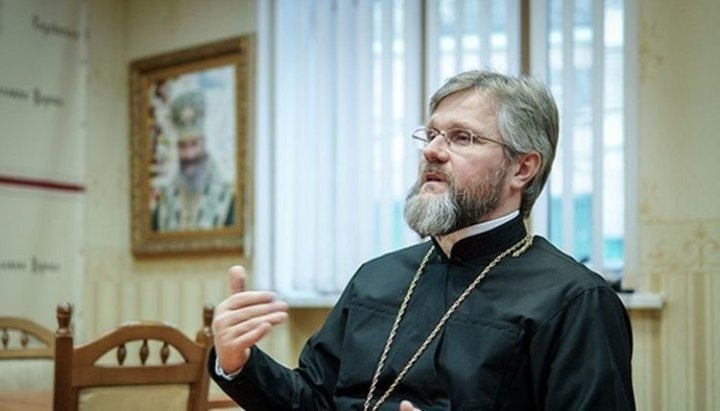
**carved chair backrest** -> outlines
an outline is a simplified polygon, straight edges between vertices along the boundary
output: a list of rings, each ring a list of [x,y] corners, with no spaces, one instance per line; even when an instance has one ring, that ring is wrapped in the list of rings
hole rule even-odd
[[[29,319],[17,317],[0,317],[0,340],[1,344],[0,353],[0,359],[22,359],[39,358],[52,359],[54,355],[55,337],[52,331],[40,325]]]
[[[95,340],[77,347],[73,345],[73,335],[70,326],[72,315],[72,305],[65,303],[57,307],[58,329],[56,333],[54,400],[54,410],[78,410],[78,404],[82,402],[80,394],[100,388],[120,388],[120,392],[129,387],[144,389],[153,389],[159,387],[188,386],[187,410],[207,410],[209,376],[206,367],[207,356],[212,343],[211,323],[214,308],[210,306],[203,308],[203,326],[194,341],[172,326],[165,323],[155,322],[136,322],[122,325]],[[137,347],[137,359],[130,354]],[[112,365],[107,364],[108,357],[114,357]],[[168,359],[180,359],[173,363]],[[124,402],[126,396],[120,394]]]

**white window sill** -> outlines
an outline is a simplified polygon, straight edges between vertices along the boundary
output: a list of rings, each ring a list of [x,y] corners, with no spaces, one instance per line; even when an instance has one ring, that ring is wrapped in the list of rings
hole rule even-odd
[[[307,295],[281,295],[277,298],[284,301],[292,308],[332,308],[336,303],[340,295],[325,295],[309,294]]]
[[[636,292],[630,293],[621,293],[617,294],[628,310],[661,310],[664,305],[664,295],[655,293],[640,293]],[[338,296],[332,295],[313,295],[302,295],[282,296],[279,298],[289,304],[291,308],[332,308],[337,301]]]
[[[628,310],[661,310],[664,305],[665,299],[663,294],[651,293],[640,293],[636,292],[630,293],[623,293],[621,292],[617,294]]]

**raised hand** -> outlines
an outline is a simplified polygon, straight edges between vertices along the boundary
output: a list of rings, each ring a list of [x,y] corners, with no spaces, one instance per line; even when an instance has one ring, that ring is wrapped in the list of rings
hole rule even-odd
[[[273,293],[266,291],[245,291],[245,269],[241,266],[234,266],[229,269],[229,279],[231,295],[216,307],[212,325],[215,347],[219,364],[223,371],[227,374],[233,374],[242,369],[249,359],[250,353],[250,348],[266,335],[274,325],[281,323],[288,318],[288,305],[281,301],[276,301]]]

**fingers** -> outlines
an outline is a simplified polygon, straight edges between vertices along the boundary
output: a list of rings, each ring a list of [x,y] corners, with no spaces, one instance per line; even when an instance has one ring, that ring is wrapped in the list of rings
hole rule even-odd
[[[251,347],[256,344],[269,333],[273,326],[287,319],[287,315],[283,313],[284,317],[280,319],[281,315],[272,321],[261,321],[261,320],[244,323],[238,326],[238,330],[230,330],[227,336],[228,340],[225,343],[242,349]]]
[[[248,298],[229,298],[223,302],[223,306],[220,311],[219,316],[222,321],[230,321],[234,323],[245,321],[252,318],[256,318],[274,312],[287,312],[289,308],[288,304],[282,301],[278,301],[273,299],[267,299],[257,300],[247,295],[243,295],[249,293],[245,292],[242,296]]]
[[[288,316],[287,312],[288,308],[284,302],[272,302],[274,303],[249,306],[241,309],[229,310],[219,313],[214,321],[214,328],[219,332],[223,332],[228,338],[234,338],[255,328],[260,324],[267,323],[273,325],[278,324],[286,320]]]
[[[212,325],[214,343],[219,364],[223,371],[230,374],[242,369],[249,358],[251,352],[250,348],[266,336],[273,326],[287,320],[289,307],[285,302],[277,301],[274,293],[265,291],[245,291],[246,272],[244,268],[238,265],[230,268],[228,274],[228,281],[231,294],[216,307]]]
[[[245,281],[246,275],[244,267],[238,265],[236,266],[232,266],[229,270],[229,286],[231,294],[242,292],[245,290]]]
[[[265,291],[246,291],[232,294],[221,303],[223,307],[233,310],[239,309],[250,306],[265,304],[269,304],[275,301],[275,295],[273,292]]]
[[[414,405],[409,401],[405,400],[401,402],[400,406],[399,411],[422,411],[414,407]]]
[[[261,323],[254,329],[235,340],[228,341],[222,345],[224,349],[221,350],[216,342],[217,356],[218,362],[222,370],[228,375],[234,374],[242,369],[250,357],[250,347],[254,345],[266,335],[271,330],[272,326],[270,323]]]
[[[267,335],[273,326],[286,320],[288,316],[285,311],[271,312],[263,316],[251,318],[237,323],[235,317],[243,317],[242,315],[231,311],[222,318],[217,319],[213,322],[214,342],[218,360],[222,369],[227,373],[231,374],[243,368],[250,356],[250,348]]]
[[[274,294],[267,292],[249,291],[231,295],[217,306],[212,324],[214,334],[221,335],[225,338],[235,339],[241,334],[248,332],[264,322],[274,325],[287,320],[288,303],[274,300]]]

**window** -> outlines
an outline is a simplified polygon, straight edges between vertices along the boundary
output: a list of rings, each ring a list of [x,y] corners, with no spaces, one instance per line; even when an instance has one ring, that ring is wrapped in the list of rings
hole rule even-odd
[[[547,0],[543,9],[539,9],[536,17],[545,19],[547,29],[534,35],[545,40],[545,54],[539,56],[538,62],[557,101],[561,116],[560,139],[553,172],[548,183],[549,193],[549,217],[544,230],[551,241],[578,259],[609,277],[616,278],[622,269],[624,260],[626,155],[625,118],[625,12],[623,0]]]
[[[406,192],[415,180],[419,153],[408,136],[415,127],[423,123],[427,98],[444,80],[459,71],[482,67],[516,75],[520,70],[521,0],[430,0],[423,2],[396,0],[353,1],[349,0],[278,0],[259,3],[257,117],[255,148],[254,272],[256,288],[274,289],[293,304],[316,303],[319,296],[332,301],[362,261],[419,241],[405,225],[402,214]],[[532,227],[569,253],[603,271],[623,267],[625,145],[623,0],[534,0],[531,4],[532,73],[546,80],[557,99],[561,115],[561,140],[549,185],[533,211]]]

